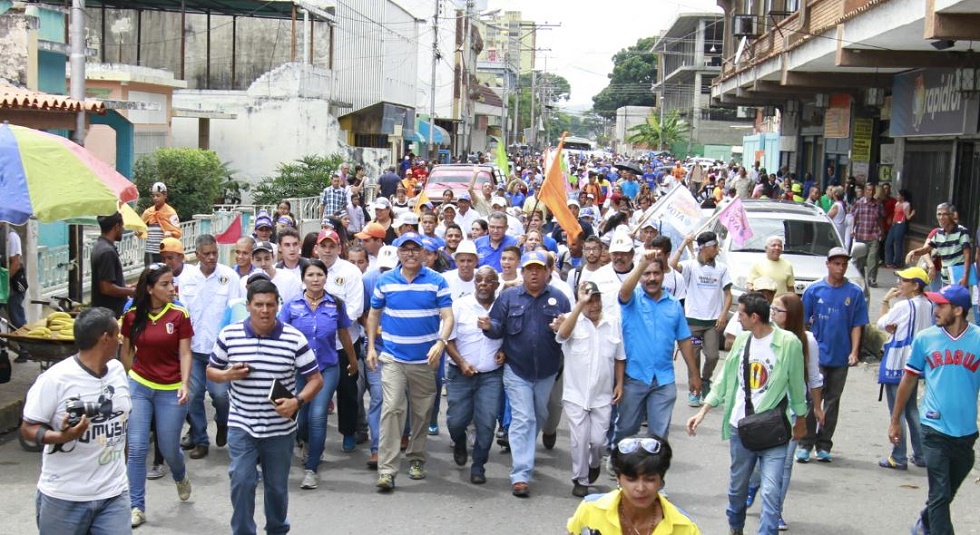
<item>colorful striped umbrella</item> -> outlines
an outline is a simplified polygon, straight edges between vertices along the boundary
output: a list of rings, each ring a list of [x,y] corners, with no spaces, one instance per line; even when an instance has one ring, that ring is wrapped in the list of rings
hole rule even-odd
[[[119,201],[128,202],[138,198],[138,192],[134,184],[108,164],[98,159],[84,148],[65,138],[41,131],[5,123],[0,126],[0,220],[19,225],[26,223],[32,215],[43,223],[84,216],[110,215],[117,212]]]

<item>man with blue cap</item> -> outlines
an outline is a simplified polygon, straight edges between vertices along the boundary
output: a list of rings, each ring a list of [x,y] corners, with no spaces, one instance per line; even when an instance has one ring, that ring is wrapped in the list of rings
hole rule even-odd
[[[523,284],[503,290],[490,310],[489,317],[480,318],[478,324],[488,338],[503,340],[502,349],[506,356],[503,378],[504,388],[512,409],[512,420],[508,435],[512,457],[511,483],[513,496],[527,498],[530,494],[529,484],[533,473],[536,438],[548,418],[548,401],[562,362],[562,349],[555,336],[560,322],[558,317],[571,311],[569,298],[548,284],[549,276],[546,253],[539,251],[529,251],[521,257]]]
[[[926,390],[920,405],[922,444],[929,486],[927,503],[912,530],[913,534],[954,533],[950,512],[950,505],[959,487],[974,466],[975,456],[973,448],[978,436],[977,417],[977,402],[980,389],[980,327],[969,322],[967,318],[972,304],[969,289],[960,285],[947,285],[938,292],[925,292],[926,297],[935,304],[934,313],[937,324],[922,331],[915,337],[893,408],[888,433],[891,443],[903,441],[901,419],[913,388],[919,379],[924,379]]]

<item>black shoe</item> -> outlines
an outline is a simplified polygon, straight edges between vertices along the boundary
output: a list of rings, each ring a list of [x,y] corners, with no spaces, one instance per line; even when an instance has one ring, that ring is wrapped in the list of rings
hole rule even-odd
[[[590,467],[588,473],[588,480],[590,484],[594,483],[597,480],[601,473],[601,465],[594,467]]]
[[[363,444],[369,440],[369,436],[368,431],[360,430],[355,433],[356,441],[357,444]]]
[[[467,440],[466,442],[465,434],[461,439],[455,442],[453,452],[453,458],[455,463],[459,466],[465,466],[468,461]]]
[[[21,354],[20,354],[14,359],[14,363],[25,363],[29,361],[29,360],[25,355]]]
[[[486,483],[487,481],[484,470],[482,469],[473,469],[471,472],[470,481],[472,484],[481,485]]]
[[[189,457],[192,459],[201,459],[207,456],[209,452],[209,447],[205,445],[196,446],[190,450]]]
[[[498,435],[497,440],[497,444],[505,448],[509,449],[510,445],[509,444],[509,438],[508,434],[504,434],[502,435]]]
[[[222,447],[226,446],[227,442],[227,433],[228,429],[227,425],[217,424],[217,430],[215,439],[215,443],[217,447]]]
[[[189,450],[194,449],[195,445],[192,437],[190,431],[182,437],[180,444],[182,450]]]
[[[555,446],[557,439],[557,433],[544,433],[542,436],[542,441],[545,448],[551,451]]]
[[[582,498],[586,497],[589,493],[589,487],[581,484],[576,481],[575,480],[572,493],[574,497]]]

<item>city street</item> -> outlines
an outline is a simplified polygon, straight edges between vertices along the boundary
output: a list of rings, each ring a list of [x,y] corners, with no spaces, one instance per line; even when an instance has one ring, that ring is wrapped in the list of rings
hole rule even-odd
[[[290,518],[294,534],[371,532],[398,533],[563,533],[565,522],[580,501],[571,495],[567,429],[562,425],[556,450],[546,451],[539,442],[537,467],[530,500],[511,497],[508,479],[509,457],[494,447],[487,469],[488,483],[481,487],[468,483],[469,469],[455,467],[445,428],[429,441],[428,479],[421,481],[410,481],[405,463],[393,495],[378,494],[374,488],[375,474],[365,468],[366,448],[347,455],[342,452],[331,415],[326,461],[321,467],[322,482],[317,490],[299,490],[302,473],[298,460],[293,463],[290,491]],[[888,452],[886,406],[878,400],[877,365],[862,364],[849,372],[832,463],[796,464],[784,514],[792,534],[905,534],[925,501],[927,488],[924,469],[912,467],[905,473],[878,468],[877,459]],[[669,499],[690,513],[705,534],[727,534],[725,510],[729,459],[728,444],[720,439],[721,409],[709,413],[697,437],[688,437],[682,426],[694,410],[681,400],[685,384],[677,384],[682,391],[675,409],[671,437],[675,460],[666,478]],[[179,503],[171,478],[148,482],[148,522],[136,531],[140,534],[221,533],[229,530],[230,513],[226,448],[213,448],[206,460],[187,460],[194,489],[189,503]],[[24,452],[14,439],[0,445],[4,497],[0,509],[5,525],[3,533],[34,533],[34,493],[38,469],[38,455]],[[953,515],[958,534],[980,534],[978,469],[973,471],[954,502]],[[746,533],[756,532],[760,503],[750,509]],[[256,516],[260,531],[263,523],[260,489]],[[871,303],[878,303],[886,288],[874,289]],[[604,474],[598,483],[613,487],[614,481]],[[881,274],[883,283],[892,277]]]

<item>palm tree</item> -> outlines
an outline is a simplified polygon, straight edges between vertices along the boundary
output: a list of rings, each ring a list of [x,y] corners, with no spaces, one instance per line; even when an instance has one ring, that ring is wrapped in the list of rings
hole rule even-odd
[[[688,124],[680,118],[675,109],[665,115],[662,125],[659,117],[655,112],[651,112],[645,122],[629,128],[628,132],[633,133],[625,140],[634,144],[642,144],[648,147],[658,147],[661,151],[678,142],[686,140],[690,129]]]

